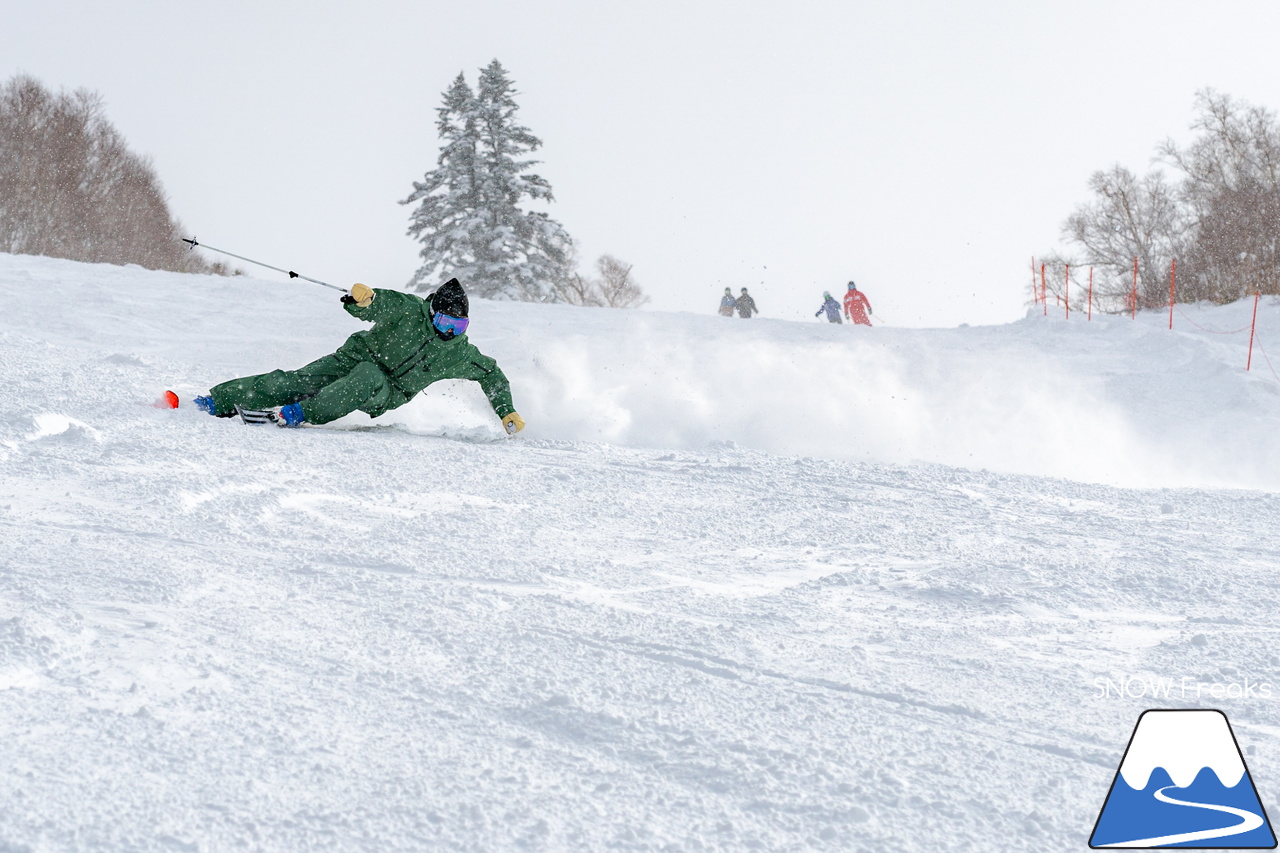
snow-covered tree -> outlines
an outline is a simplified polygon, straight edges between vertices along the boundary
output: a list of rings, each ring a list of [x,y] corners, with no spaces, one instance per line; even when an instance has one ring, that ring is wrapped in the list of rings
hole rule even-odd
[[[420,202],[412,214],[409,232],[423,244],[420,254],[425,262],[409,284],[419,290],[429,289],[437,277],[459,276],[470,283],[474,277],[475,247],[483,244],[486,234],[477,187],[476,160],[479,141],[476,129],[475,98],[463,75],[460,73],[443,96],[443,105],[438,109],[437,131],[443,142],[435,170],[426,173],[423,182],[414,182],[414,191],[402,204]]]
[[[523,209],[524,200],[548,202],[554,200],[549,182],[529,170],[538,162],[527,157],[543,143],[516,118],[515,88],[501,64],[496,59],[483,69],[474,94],[461,73],[445,93],[436,127],[443,142],[435,169],[426,174],[403,204],[415,204],[408,233],[420,242],[423,263],[409,284],[418,291],[432,289],[439,279],[458,276],[472,293],[482,297],[531,301],[557,300],[555,283],[572,274],[573,241],[563,227],[544,212]]]

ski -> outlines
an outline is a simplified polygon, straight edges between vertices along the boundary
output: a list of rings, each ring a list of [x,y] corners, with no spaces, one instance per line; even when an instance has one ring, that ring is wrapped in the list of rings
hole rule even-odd
[[[251,425],[272,424],[278,424],[278,416],[274,411],[268,410],[259,410],[247,409],[237,405],[235,409],[243,423]]]

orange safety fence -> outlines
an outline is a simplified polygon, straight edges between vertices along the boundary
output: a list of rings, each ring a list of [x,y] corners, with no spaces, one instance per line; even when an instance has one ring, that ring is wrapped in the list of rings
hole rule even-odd
[[[1257,310],[1260,294],[1256,290],[1251,323],[1237,329],[1227,330],[1215,329],[1201,324],[1188,315],[1176,301],[1176,259],[1170,265],[1169,310],[1168,329],[1173,330],[1174,311],[1198,330],[1211,334],[1222,335],[1232,335],[1250,332],[1245,371],[1251,370],[1253,348],[1255,343],[1262,354],[1273,377],[1280,383],[1280,377],[1265,351],[1261,338],[1257,333]],[[1035,301],[1042,305],[1047,316],[1046,264],[1041,263],[1038,287],[1035,278],[1035,260],[1033,256],[1032,261],[1032,288]],[[1132,291],[1125,306],[1132,319],[1136,320],[1138,261],[1134,258],[1134,282]],[[1065,270],[1063,297],[1054,296],[1060,306],[1066,301],[1066,318],[1070,317],[1069,295],[1070,265],[1064,264]],[[1088,316],[1091,321],[1093,294],[1093,270],[1090,266],[1088,303]]]

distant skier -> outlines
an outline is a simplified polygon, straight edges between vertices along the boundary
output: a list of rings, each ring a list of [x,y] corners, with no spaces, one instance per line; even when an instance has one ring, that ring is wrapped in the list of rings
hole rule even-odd
[[[726,287],[719,306],[719,315],[727,317],[732,317],[735,309],[736,301],[732,293],[731,288]]]
[[[867,314],[873,313],[867,297],[857,289],[855,282],[849,281],[847,290],[843,302],[845,317],[854,324],[872,326]]]
[[[742,287],[740,296],[735,301],[735,306],[740,318],[750,318],[759,312],[754,299],[749,295],[747,287]]]
[[[524,428],[524,421],[514,410],[508,381],[494,359],[485,356],[465,338],[470,302],[457,279],[452,279],[425,299],[412,294],[356,284],[341,299],[348,314],[375,325],[370,329],[353,333],[337,351],[292,371],[279,370],[220,383],[194,401],[200,409],[218,417],[234,417],[239,409],[254,410],[281,409],[266,412],[264,419],[280,426],[327,423],[359,409],[374,418],[405,404],[421,390],[441,379],[466,379],[478,382],[509,435]]]
[[[819,309],[814,316],[817,317],[825,311],[829,322],[838,324],[842,324],[841,315],[841,305],[832,297],[830,293],[824,291],[823,295],[824,301]]]

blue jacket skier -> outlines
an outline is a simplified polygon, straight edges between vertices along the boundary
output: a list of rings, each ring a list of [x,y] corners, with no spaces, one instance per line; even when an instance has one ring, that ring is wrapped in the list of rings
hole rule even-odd
[[[829,292],[823,292],[824,301],[818,311],[814,316],[817,317],[825,311],[829,322],[838,324],[842,324],[841,313],[841,305],[833,298]]]

